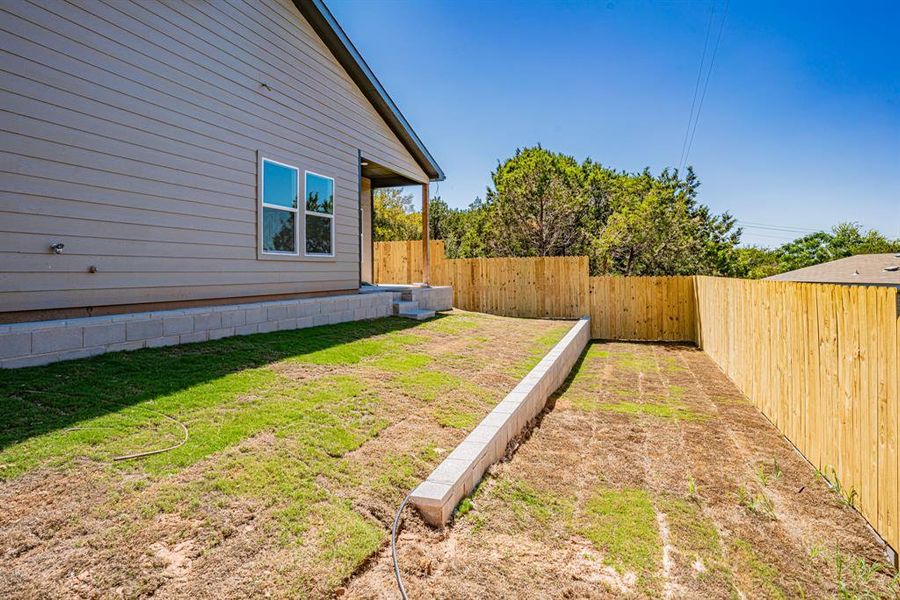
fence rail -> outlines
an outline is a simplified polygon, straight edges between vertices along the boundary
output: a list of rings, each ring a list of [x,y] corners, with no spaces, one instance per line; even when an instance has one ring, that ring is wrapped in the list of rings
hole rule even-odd
[[[445,259],[443,242],[432,242],[432,279],[435,284],[454,286],[454,306],[468,310],[519,317],[573,317],[590,313],[594,339],[691,341],[698,344],[739,388],[822,473],[838,479],[843,489],[856,491],[854,503],[881,536],[900,551],[900,323],[896,288],[738,280],[706,277],[589,277],[585,257]],[[376,281],[383,283],[410,283],[421,280],[421,242],[376,243]]]

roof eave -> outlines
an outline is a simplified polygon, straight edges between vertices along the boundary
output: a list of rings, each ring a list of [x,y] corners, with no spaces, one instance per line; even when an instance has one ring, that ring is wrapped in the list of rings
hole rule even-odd
[[[360,89],[424,171],[431,181],[441,181],[445,179],[444,173],[366,63],[322,0],[293,0],[296,6]]]

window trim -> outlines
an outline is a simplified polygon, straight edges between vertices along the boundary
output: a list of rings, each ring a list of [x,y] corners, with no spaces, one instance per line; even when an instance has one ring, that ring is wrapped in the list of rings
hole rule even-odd
[[[303,201],[303,230],[302,234],[303,250],[303,256],[311,258],[334,258],[336,255],[336,217],[335,213],[336,209],[337,188],[335,178],[308,170],[304,170],[302,203]],[[307,178],[310,174],[321,178],[330,180],[332,185],[332,212],[331,214],[308,210],[306,193],[307,183]],[[308,252],[306,243],[307,225],[307,216],[313,216],[330,219],[330,241],[331,253],[318,253]]]
[[[259,190],[257,202],[258,210],[258,238],[257,249],[259,257],[274,258],[296,258],[300,256],[300,246],[301,240],[300,229],[305,226],[305,219],[302,219],[299,207],[292,208],[274,204],[267,204],[264,200],[264,166],[266,162],[294,170],[297,174],[297,197],[298,203],[303,197],[300,176],[300,168],[291,164],[270,158],[259,152],[258,169],[258,184]],[[291,252],[271,250],[265,250],[263,237],[264,211],[267,208],[294,214],[295,221],[294,242],[295,250]]]

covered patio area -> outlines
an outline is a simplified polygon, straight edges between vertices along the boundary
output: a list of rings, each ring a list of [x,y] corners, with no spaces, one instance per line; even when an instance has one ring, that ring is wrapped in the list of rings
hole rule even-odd
[[[375,218],[374,193],[376,189],[412,186],[421,187],[421,209],[422,219],[421,242],[421,257],[422,263],[421,280],[414,283],[424,286],[430,285],[431,273],[431,261],[429,221],[429,204],[430,182],[415,181],[371,160],[360,154],[360,241],[361,245],[360,280],[362,285],[375,285],[374,260],[374,222]]]
[[[389,291],[393,296],[393,314],[417,320],[423,320],[433,317],[437,311],[451,310],[453,298],[452,288],[448,286],[431,287],[431,248],[428,215],[430,186],[429,182],[417,182],[390,169],[365,158],[360,155],[360,271],[361,293],[369,293]],[[374,201],[374,191],[380,188],[406,187],[415,186],[421,188],[421,211],[422,217],[421,240],[410,241],[409,245],[418,246],[418,251],[412,250],[409,255],[415,255],[420,280],[413,283],[396,282],[376,283],[374,239],[375,206]]]

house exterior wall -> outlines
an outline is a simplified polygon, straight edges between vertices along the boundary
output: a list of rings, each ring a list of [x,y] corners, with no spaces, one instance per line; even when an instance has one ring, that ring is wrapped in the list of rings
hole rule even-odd
[[[0,137],[0,312],[192,300],[355,289],[360,281],[359,152],[413,180],[426,182],[425,174],[289,0],[236,0],[228,2],[33,2],[0,0],[5,13],[0,25],[3,70],[0,74]],[[335,179],[335,257],[262,260],[257,256],[257,152],[275,154],[278,159]],[[66,245],[60,255],[48,251],[53,242]]]

